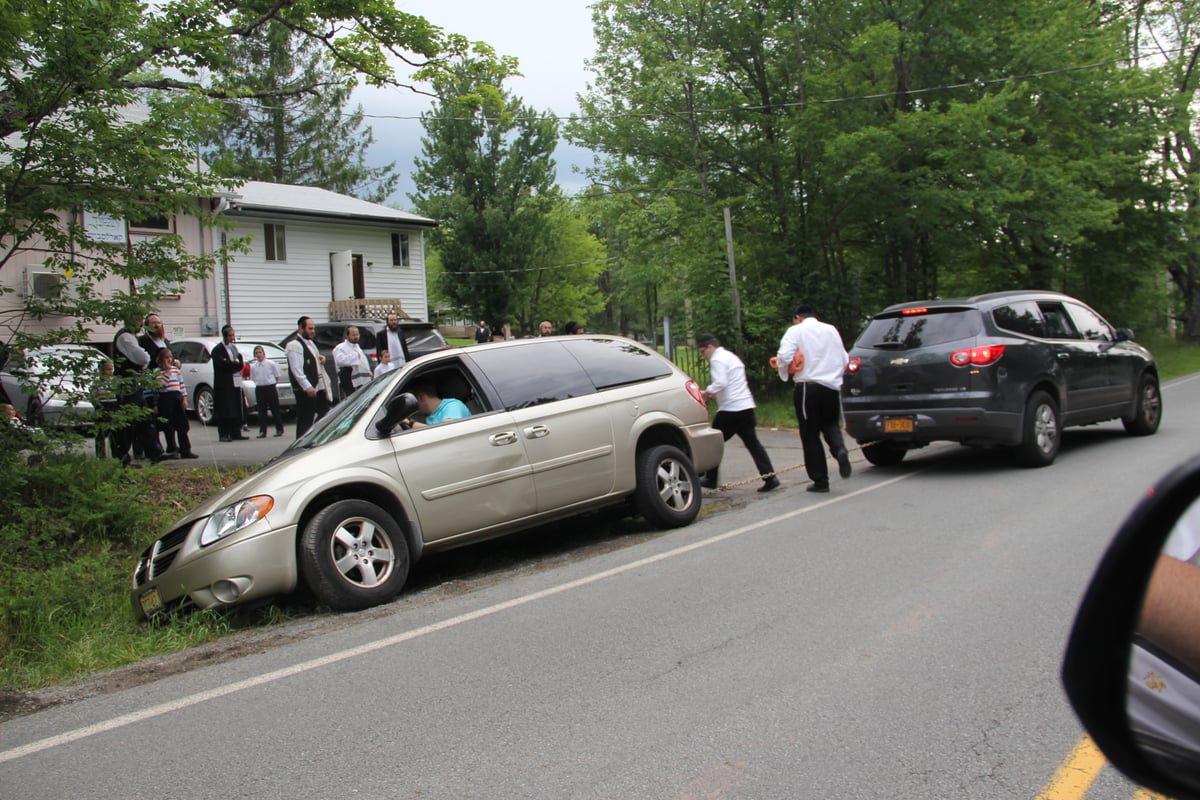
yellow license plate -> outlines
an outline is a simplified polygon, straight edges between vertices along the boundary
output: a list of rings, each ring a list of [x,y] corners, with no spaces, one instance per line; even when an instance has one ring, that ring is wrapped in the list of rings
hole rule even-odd
[[[911,433],[914,429],[913,420],[910,418],[885,418],[884,423],[884,429],[885,433]]]
[[[141,594],[138,599],[144,614],[149,618],[163,611],[164,607],[156,586]]]

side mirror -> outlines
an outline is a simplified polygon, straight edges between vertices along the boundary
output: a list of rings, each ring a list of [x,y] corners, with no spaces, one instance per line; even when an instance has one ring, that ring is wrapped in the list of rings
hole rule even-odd
[[[1176,468],[1150,488],[1118,531],[1086,591],[1067,646],[1062,672],[1066,696],[1093,740],[1116,768],[1147,788],[1177,798],[1200,798],[1200,460],[1199,456]]]
[[[387,403],[385,416],[376,423],[376,428],[381,434],[388,435],[400,421],[408,417],[416,411],[418,407],[417,399],[412,393],[404,392],[390,399]]]
[[[1135,337],[1133,329],[1128,328],[1117,328],[1115,331],[1115,342],[1128,341],[1133,341]]]

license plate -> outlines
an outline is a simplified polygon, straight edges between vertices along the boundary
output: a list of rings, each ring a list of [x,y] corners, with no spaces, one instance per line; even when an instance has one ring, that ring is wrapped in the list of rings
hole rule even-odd
[[[163,611],[164,607],[156,586],[139,595],[139,602],[144,613],[147,617],[151,617]]]
[[[884,423],[884,433],[911,433],[914,429],[913,420],[910,418],[885,418]]]

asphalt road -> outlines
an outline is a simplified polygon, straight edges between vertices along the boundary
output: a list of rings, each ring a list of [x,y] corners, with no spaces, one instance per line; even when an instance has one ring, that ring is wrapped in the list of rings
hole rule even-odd
[[[464,592],[404,594],[384,612],[346,616],[348,624],[129,689],[66,704],[0,724],[0,796],[7,798],[150,797],[577,798],[1035,798],[1080,741],[1082,730],[1064,700],[1058,676],[1064,642],[1082,591],[1115,529],[1150,481],[1193,454],[1200,439],[1200,375],[1164,387],[1166,417],[1158,436],[1132,439],[1115,423],[1068,432],[1056,465],[1038,470],[1021,469],[1001,455],[948,445],[930,447],[887,471],[862,464],[828,496],[805,493],[795,433],[767,434],[785,488],[758,496],[753,482],[728,490],[740,500],[686,528],[536,570],[517,570]],[[1099,769],[1078,792],[1054,797],[1129,798],[1135,789],[1110,769]],[[209,445],[215,458],[275,443],[269,440]],[[721,479],[736,482],[744,452],[733,443]]]

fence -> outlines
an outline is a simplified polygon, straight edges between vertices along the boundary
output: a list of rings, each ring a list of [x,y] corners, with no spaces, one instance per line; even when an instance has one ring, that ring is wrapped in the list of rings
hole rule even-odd
[[[356,298],[352,299],[330,301],[328,308],[329,320],[358,319],[385,319],[388,313],[396,313],[400,319],[414,319],[405,312],[399,299],[372,299]]]

